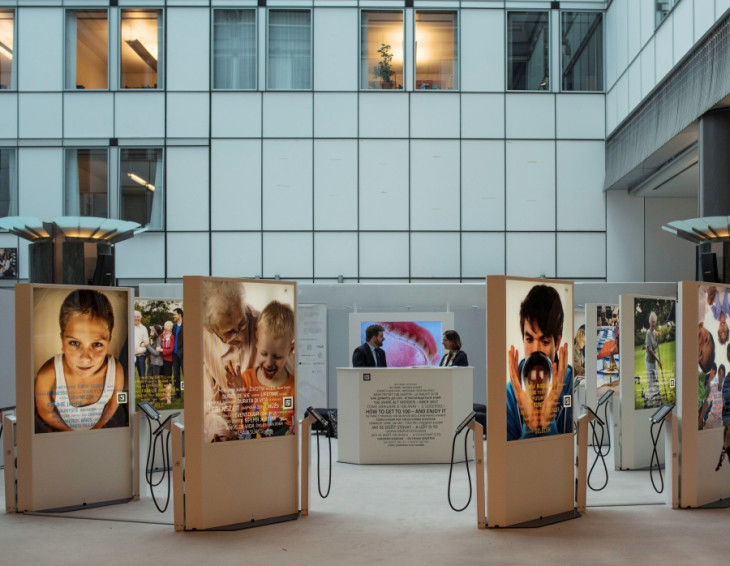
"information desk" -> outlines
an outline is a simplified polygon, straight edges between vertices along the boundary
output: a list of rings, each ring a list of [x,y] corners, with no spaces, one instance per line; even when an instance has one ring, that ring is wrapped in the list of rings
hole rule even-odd
[[[338,400],[338,461],[359,464],[450,463],[454,430],[473,409],[473,367],[425,367],[419,368],[337,368]],[[457,440],[456,461],[463,461],[463,442]]]

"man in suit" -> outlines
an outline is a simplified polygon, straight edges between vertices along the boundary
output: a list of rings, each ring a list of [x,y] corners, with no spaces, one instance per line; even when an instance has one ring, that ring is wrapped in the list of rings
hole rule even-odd
[[[387,367],[385,351],[381,349],[385,339],[383,335],[384,331],[383,325],[373,324],[366,328],[366,342],[355,349],[352,356],[352,367]]]

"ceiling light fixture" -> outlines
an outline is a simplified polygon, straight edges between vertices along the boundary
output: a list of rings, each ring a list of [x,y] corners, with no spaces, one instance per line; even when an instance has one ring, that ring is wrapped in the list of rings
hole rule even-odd
[[[134,173],[127,173],[128,177],[133,181],[144,187],[151,192],[154,192],[155,186],[147,181],[143,178],[139,176]]]

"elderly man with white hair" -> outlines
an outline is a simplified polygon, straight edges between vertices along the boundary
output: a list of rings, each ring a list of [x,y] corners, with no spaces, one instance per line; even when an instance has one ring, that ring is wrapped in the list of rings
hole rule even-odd
[[[142,316],[139,310],[134,310],[134,336],[135,366],[139,375],[140,381],[143,387],[145,383],[146,369],[147,347],[149,343],[149,335],[146,327],[140,323]]]

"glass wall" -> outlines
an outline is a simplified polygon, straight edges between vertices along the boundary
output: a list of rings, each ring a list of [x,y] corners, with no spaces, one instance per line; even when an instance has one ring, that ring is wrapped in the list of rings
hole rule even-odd
[[[561,12],[561,53],[562,83],[561,87],[563,91],[603,91],[603,36],[602,13],[598,12]]]
[[[213,89],[256,89],[257,52],[256,45],[256,14],[254,9],[220,9],[214,10],[213,19]]]
[[[361,11],[361,50],[360,89],[403,89],[403,48],[404,34],[403,11]]]
[[[429,11],[417,11],[415,28],[416,88],[423,90],[430,89],[451,90],[458,89],[458,36],[457,13],[452,11],[447,12]]]
[[[162,199],[163,160],[161,148],[120,148],[120,219],[135,222],[151,228],[163,228]]]
[[[14,10],[0,10],[0,89],[9,89],[14,87],[12,68],[13,70],[14,47]]]
[[[509,12],[507,18],[507,78],[508,90],[524,90],[529,91],[550,90],[549,75],[549,62],[550,58],[549,39],[549,12],[524,12]]]
[[[106,10],[67,10],[66,15],[66,70],[65,89],[108,89],[108,15]]]
[[[109,217],[108,180],[108,150],[104,148],[74,148],[66,150],[66,158],[65,167],[66,175],[65,192],[66,196],[65,205],[65,215],[77,216]]]
[[[10,149],[0,148],[0,217],[10,216],[14,216],[18,214],[17,191],[16,150]]]
[[[162,10],[139,10],[123,9],[121,13],[121,40],[120,44],[121,62],[121,68],[120,87],[133,89],[144,88],[156,89],[161,87],[159,78],[162,74],[158,64],[162,56]]]
[[[268,16],[267,69],[267,88],[273,90],[311,90],[312,61],[311,10],[270,10]]]

